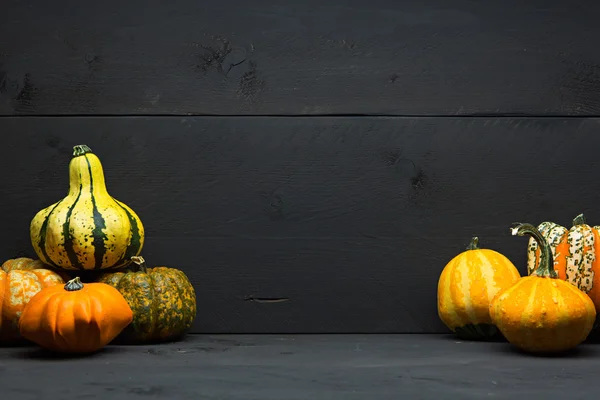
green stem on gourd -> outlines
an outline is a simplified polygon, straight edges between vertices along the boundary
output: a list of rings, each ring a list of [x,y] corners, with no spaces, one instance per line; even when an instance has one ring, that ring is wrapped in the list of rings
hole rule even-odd
[[[75,277],[74,279],[70,280],[64,285],[64,289],[67,291],[74,291],[81,290],[84,286],[80,279],[80,277]]]
[[[136,266],[136,270],[140,272],[146,273],[147,271],[147,267],[144,258],[141,256],[133,256],[132,255],[131,260]]]
[[[76,157],[81,156],[88,153],[90,153],[93,151],[86,145],[75,145],[73,148],[73,157]]]
[[[535,226],[527,223],[517,223],[517,225],[511,229],[513,235],[523,236],[527,234],[533,237],[537,243],[541,251],[540,261],[537,267],[530,275],[542,277],[558,278],[558,275],[554,268],[552,252],[550,245]]]
[[[467,247],[466,250],[475,250],[479,249],[478,244],[479,239],[475,236],[476,237],[472,237],[471,241]]]
[[[582,225],[586,223],[586,221],[583,213],[581,214],[580,214],[573,219],[572,224],[573,226]]]

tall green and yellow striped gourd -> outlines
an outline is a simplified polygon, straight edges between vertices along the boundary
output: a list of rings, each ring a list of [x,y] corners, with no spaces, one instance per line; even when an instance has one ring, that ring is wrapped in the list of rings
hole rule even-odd
[[[76,145],[69,166],[70,189],[66,197],[37,213],[30,224],[30,235],[32,244],[38,256],[42,261],[59,269],[68,270],[97,270],[122,268],[131,262],[131,257],[139,255],[144,244],[144,228],[137,214],[128,206],[112,197],[108,192],[105,183],[103,168],[99,159],[87,145]]]

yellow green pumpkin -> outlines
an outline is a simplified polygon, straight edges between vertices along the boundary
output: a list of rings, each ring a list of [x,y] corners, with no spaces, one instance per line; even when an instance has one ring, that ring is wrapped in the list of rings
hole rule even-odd
[[[93,270],[122,268],[130,262],[132,256],[136,256],[141,252],[144,241],[144,227],[138,215],[128,206],[112,197],[107,191],[102,164],[97,156],[85,145],[76,145],[69,166],[69,175],[70,187],[66,197],[38,212],[30,223],[30,236],[32,244],[39,258],[45,263],[62,270]]]
[[[134,256],[128,270],[123,272],[106,272],[99,277],[98,282],[109,284],[119,290],[130,306],[134,315],[133,322],[124,330],[119,339],[126,342],[162,342],[179,338],[190,329],[196,316],[196,300],[194,288],[183,271],[163,266],[148,268],[142,256]]]

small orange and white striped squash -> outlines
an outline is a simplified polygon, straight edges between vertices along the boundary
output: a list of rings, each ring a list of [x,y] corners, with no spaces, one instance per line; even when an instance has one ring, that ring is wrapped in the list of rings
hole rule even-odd
[[[437,296],[438,315],[444,324],[460,338],[470,340],[489,340],[499,337],[498,332],[489,315],[489,306],[494,297],[501,291],[513,285],[520,277],[518,270],[508,258],[500,253],[491,249],[482,249],[478,247],[478,238],[474,236],[467,249],[453,258],[444,268],[439,278]]]
[[[584,215],[580,214],[573,221],[572,227],[569,229],[553,222],[546,221],[538,225],[537,229],[549,244],[554,261],[554,268],[559,278],[572,284],[587,294],[593,301],[597,311],[600,310],[600,226],[591,226],[586,223]],[[528,275],[531,275],[539,264],[541,255],[540,248],[533,236],[529,241],[527,251],[527,265]]]
[[[44,288],[64,283],[61,273],[49,269],[47,265],[43,264],[39,259],[35,260],[30,258],[20,257],[21,258],[10,259],[4,262],[0,267],[0,341],[13,341],[21,339],[19,331],[19,323],[20,317],[24,308],[35,295]]]

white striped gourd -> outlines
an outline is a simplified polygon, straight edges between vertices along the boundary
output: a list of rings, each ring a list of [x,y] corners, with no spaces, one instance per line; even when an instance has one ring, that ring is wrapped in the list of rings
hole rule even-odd
[[[548,243],[550,247],[554,261],[554,270],[558,273],[558,278],[569,282],[587,294],[594,303],[596,310],[600,310],[600,226],[591,226],[586,223],[584,215],[580,214],[573,220],[572,227],[569,229],[553,222],[546,221],[538,225],[537,229]],[[538,243],[531,237],[527,249],[527,263],[528,273],[530,276],[539,264],[541,252]]]

